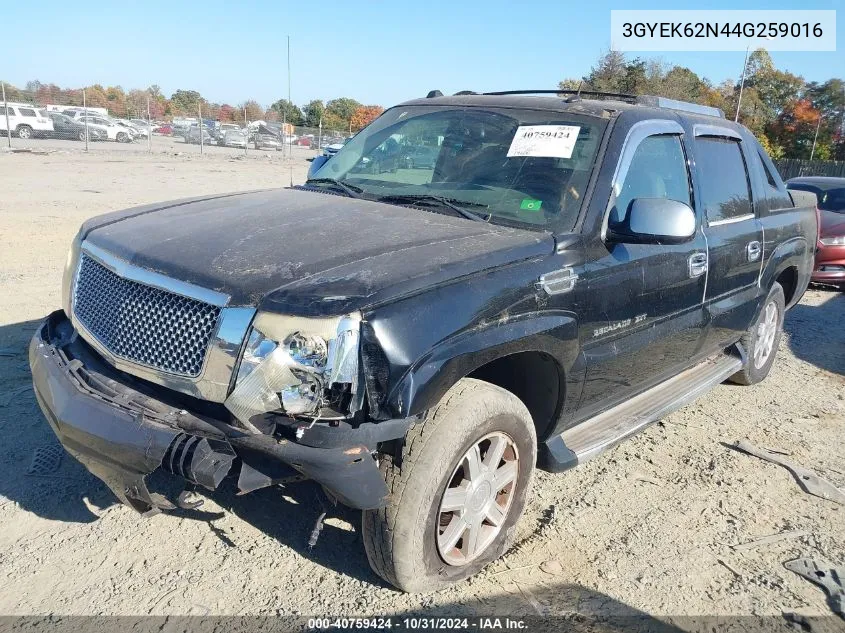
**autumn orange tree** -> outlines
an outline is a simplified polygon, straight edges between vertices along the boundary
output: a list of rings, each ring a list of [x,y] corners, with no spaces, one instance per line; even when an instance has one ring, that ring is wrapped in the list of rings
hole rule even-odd
[[[354,112],[350,121],[352,130],[357,131],[365,127],[383,113],[384,109],[380,106],[374,105],[368,105],[366,106],[359,106]]]
[[[767,129],[768,135],[775,144],[783,148],[787,156],[802,158],[809,158],[810,153],[817,126],[819,122],[820,113],[812,104],[811,100],[802,98],[789,101],[776,119]]]

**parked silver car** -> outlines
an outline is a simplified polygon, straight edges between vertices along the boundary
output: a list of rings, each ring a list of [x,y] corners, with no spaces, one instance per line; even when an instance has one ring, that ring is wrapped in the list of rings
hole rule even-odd
[[[242,130],[239,129],[235,130],[228,130],[224,132],[222,139],[218,139],[218,145],[221,145],[225,147],[246,148],[247,146],[247,134]]]
[[[210,133],[203,125],[202,129],[198,126],[191,126],[188,130],[185,136],[185,143],[200,144],[200,129],[202,134],[202,142],[209,145],[213,139]]]

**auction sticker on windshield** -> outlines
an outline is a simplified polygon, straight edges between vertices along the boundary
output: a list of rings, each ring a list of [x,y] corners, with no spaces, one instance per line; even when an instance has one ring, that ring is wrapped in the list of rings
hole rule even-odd
[[[526,157],[571,158],[580,130],[580,126],[558,125],[530,125],[528,126],[519,126],[508,151],[507,157]]]

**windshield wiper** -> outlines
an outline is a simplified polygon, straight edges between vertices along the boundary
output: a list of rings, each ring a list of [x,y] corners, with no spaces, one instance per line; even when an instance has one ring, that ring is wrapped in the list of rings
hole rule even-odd
[[[339,180],[331,178],[313,178],[306,181],[305,185],[314,184],[318,185],[323,184],[329,184],[339,188],[350,197],[355,198],[361,198],[361,194],[363,193],[363,189],[354,185],[351,185]]]
[[[462,205],[472,206],[487,209],[487,205],[449,198],[432,194],[397,194],[395,195],[380,196],[377,201],[382,202],[402,204],[418,204],[433,203],[439,206],[450,209],[460,216],[470,220],[476,221],[489,222],[493,213],[488,213],[486,217],[465,208]]]

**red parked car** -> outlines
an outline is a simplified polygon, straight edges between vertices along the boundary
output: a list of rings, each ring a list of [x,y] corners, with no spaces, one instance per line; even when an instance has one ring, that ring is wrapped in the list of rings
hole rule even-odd
[[[173,133],[173,128],[170,124],[166,124],[154,128],[152,133],[162,135],[171,136]]]
[[[845,178],[825,177],[797,177],[787,181],[787,188],[808,191],[816,194],[818,201],[817,207],[818,211],[819,231],[814,269],[810,281],[817,283],[838,286],[840,290],[845,290]]]

